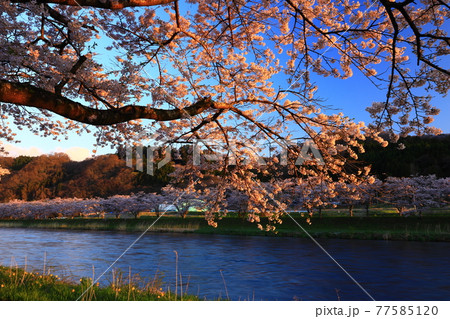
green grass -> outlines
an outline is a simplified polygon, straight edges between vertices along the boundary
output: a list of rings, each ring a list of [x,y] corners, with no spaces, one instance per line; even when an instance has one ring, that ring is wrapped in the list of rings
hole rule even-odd
[[[389,216],[373,217],[325,217],[321,218],[315,217],[311,219],[311,224],[308,224],[305,219],[297,215],[294,217],[295,222],[288,217],[283,218],[283,223],[280,225],[276,225],[276,232],[268,232],[260,231],[252,224],[235,219],[225,219],[220,222],[218,229],[210,228],[202,228],[196,232],[215,234],[263,235],[268,236],[279,236],[308,237],[305,231],[316,238],[372,239],[396,240],[437,241],[450,241],[450,216],[408,217]]]
[[[64,219],[34,220],[0,220],[0,227],[42,228],[49,229],[61,229],[84,230],[103,230],[126,231],[144,231],[155,222],[156,217],[148,217],[137,219],[92,219],[86,218]],[[163,217],[149,230],[156,232],[163,232],[167,231],[176,232],[193,232],[199,229],[203,223],[206,226],[204,218],[198,217],[194,217],[183,219],[176,217]]]
[[[276,232],[270,232],[257,230],[256,224],[248,222],[236,216],[228,216],[219,221],[219,226],[215,228],[208,226],[206,222],[202,216],[189,216],[185,219],[173,216],[163,216],[150,228],[148,232],[180,232],[206,234],[277,236],[308,237],[305,233],[296,223],[300,225],[314,237],[325,238],[372,239],[398,240],[437,241],[450,241],[450,215],[438,213],[434,214],[428,214],[420,218],[415,216],[409,217],[400,217],[395,214],[385,212],[390,209],[380,208],[376,216],[364,217],[350,217],[325,211],[322,219],[315,215],[310,226],[305,219],[298,214],[292,214],[296,222],[285,215],[282,225],[276,225]],[[0,227],[22,227],[54,229],[92,230],[100,230],[138,232],[142,232],[155,222],[156,217],[144,217],[139,219],[72,219],[50,220],[0,220]],[[267,220],[263,219],[262,224],[267,223]]]
[[[50,274],[45,275],[31,272],[15,267],[8,267],[0,266],[0,300],[6,301],[71,301],[76,300],[81,296],[80,300],[89,301],[147,301],[200,300],[195,296],[183,294],[179,295],[163,291],[153,280],[146,284],[139,283],[135,280],[125,279],[118,275],[110,285],[103,287],[96,284],[92,285],[92,278],[81,278],[77,284]]]
[[[416,217],[380,216],[382,217],[328,217],[312,219],[312,224],[309,225],[303,222],[303,226],[313,237],[326,238],[365,239],[404,240],[427,241],[450,241],[450,216],[443,217],[433,216],[429,216],[420,218]],[[281,225],[278,231],[288,233],[290,226],[285,228]],[[297,221],[301,224],[301,220]]]
[[[398,214],[395,208],[384,205],[374,205],[370,207],[369,213],[369,217],[376,216],[397,216]],[[344,208],[323,209],[322,214],[325,217],[330,217],[349,216],[348,208],[342,207]],[[450,215],[450,207],[443,207],[439,208],[425,209],[424,211],[424,215],[431,216],[441,216],[445,217]],[[365,208],[353,208],[354,217],[367,217]]]

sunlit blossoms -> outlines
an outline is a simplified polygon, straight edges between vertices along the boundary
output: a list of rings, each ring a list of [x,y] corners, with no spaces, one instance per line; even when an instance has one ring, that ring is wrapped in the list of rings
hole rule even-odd
[[[373,2],[288,0],[280,1],[207,1],[149,0],[145,1],[55,0],[0,0],[0,138],[8,140],[15,138],[7,122],[40,135],[61,139],[69,131],[95,134],[98,145],[134,145],[156,132],[169,143],[192,143],[193,139],[213,140],[222,147],[220,160],[211,161],[206,158],[213,151],[205,146],[202,169],[190,163],[175,172],[176,187],[194,192],[212,207],[207,218],[213,225],[230,191],[242,191],[249,200],[250,219],[257,221],[264,214],[277,221],[285,208],[279,192],[288,174],[292,185],[312,184],[303,196],[313,205],[320,205],[336,195],[334,186],[324,193],[319,191],[323,186],[338,182],[350,195],[349,183],[355,187],[367,180],[368,169],[354,164],[363,149],[362,142],[369,136],[386,146],[388,142],[379,136],[382,131],[389,131],[392,140],[409,133],[434,133],[438,131],[429,125],[439,111],[433,106],[431,94],[446,95],[449,85],[449,71],[445,68],[443,57],[449,53],[449,39],[444,27],[448,21],[448,4],[439,0],[406,1],[400,2],[382,0]],[[386,98],[366,107],[375,121],[371,124],[360,123],[320,104],[314,77],[320,76],[345,79],[360,73],[386,92]],[[325,166],[313,161],[294,165],[305,139],[311,139],[321,152]],[[270,144],[264,165],[260,165],[252,147]],[[279,158],[271,155],[288,149],[286,168],[275,173]],[[55,113],[68,119],[64,121],[53,118]]]

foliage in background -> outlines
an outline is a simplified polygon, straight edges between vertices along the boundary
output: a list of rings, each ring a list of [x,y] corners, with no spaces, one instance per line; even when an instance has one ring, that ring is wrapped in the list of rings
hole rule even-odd
[[[374,141],[369,140],[364,143],[366,152],[360,155],[361,160],[371,165],[371,173],[384,180],[387,176],[404,177],[436,174],[437,177],[450,177],[450,134],[444,134],[436,136],[410,136],[399,139],[398,143],[391,144],[384,148]]]

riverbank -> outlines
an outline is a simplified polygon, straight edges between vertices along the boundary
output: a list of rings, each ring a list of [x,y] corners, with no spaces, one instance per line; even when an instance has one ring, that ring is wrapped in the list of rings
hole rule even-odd
[[[119,275],[114,282],[105,287],[94,284],[91,278],[81,278],[78,283],[74,283],[65,279],[61,279],[57,275],[49,274],[42,274],[34,272],[29,272],[24,269],[16,267],[8,267],[0,266],[0,300],[5,301],[72,301],[76,300],[89,301],[152,301],[199,300],[198,297],[190,295],[176,295],[167,291],[163,291],[154,281],[144,284],[135,280],[124,279]]]
[[[216,229],[208,225],[202,216],[193,216],[183,219],[173,216],[163,216],[157,222],[155,217],[147,217],[136,219],[88,219],[84,218],[74,219],[28,220],[0,220],[0,227],[88,230],[102,230],[113,231],[142,232],[148,229],[149,232],[177,232],[203,234],[262,236],[287,237],[309,237],[301,227],[315,238],[369,239],[390,240],[433,241],[450,241],[450,216],[401,217],[395,216],[353,217],[335,217],[313,218],[309,225],[304,218],[297,215],[294,222],[290,217],[284,217],[282,225],[276,225],[276,232],[268,232],[259,230],[254,223],[248,222],[238,217],[226,217],[219,221],[219,225]],[[262,220],[263,224],[268,221]]]

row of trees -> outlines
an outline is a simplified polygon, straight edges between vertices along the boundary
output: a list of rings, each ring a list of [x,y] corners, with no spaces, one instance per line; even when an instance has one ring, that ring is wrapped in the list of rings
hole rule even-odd
[[[161,214],[168,210],[175,211],[184,218],[192,208],[206,212],[206,216],[211,225],[215,226],[218,218],[222,217],[231,211],[236,212],[250,221],[260,223],[260,216],[268,217],[270,221],[275,223],[280,220],[276,214],[265,215],[258,211],[258,207],[252,206],[253,197],[258,194],[236,189],[227,191],[226,202],[215,203],[214,198],[220,193],[220,188],[197,191],[192,188],[175,188],[171,185],[162,189],[161,194],[140,192],[136,194],[126,195],[116,195],[106,198],[83,199],[75,198],[44,200],[30,202],[14,200],[8,203],[0,204],[0,218],[43,218],[70,217],[111,214],[118,217],[123,213],[133,214],[137,219],[139,212],[149,211]],[[430,208],[441,207],[450,204],[450,178],[439,179],[434,176],[420,176],[422,177],[402,178],[389,177],[384,181],[376,180],[356,185],[337,182],[332,184],[316,183],[310,180],[303,183],[294,185],[291,181],[287,181],[282,191],[269,190],[278,194],[274,197],[258,198],[268,201],[268,205],[272,205],[274,211],[307,211],[311,215],[316,212],[321,213],[321,209],[328,207],[347,207],[352,217],[353,207],[365,207],[368,213],[371,205],[378,203],[394,206],[400,215],[411,213],[421,214]],[[265,190],[257,193],[263,197]],[[265,185],[270,188],[270,183]]]
[[[0,218],[9,219],[31,219],[66,218],[80,217],[99,216],[103,217],[107,214],[113,215],[117,218],[124,213],[128,213],[133,215],[137,218],[139,213],[145,211],[160,212],[161,205],[167,204],[171,196],[158,195],[154,193],[146,193],[140,192],[140,193],[128,195],[116,195],[106,198],[94,198],[90,199],[70,198],[60,198],[32,201],[13,200],[7,203],[0,204]],[[183,205],[179,204],[180,210]]]
[[[374,204],[382,204],[394,207],[399,215],[403,215],[413,213],[421,214],[428,209],[445,206],[450,203],[450,178],[438,178],[434,175],[429,176],[405,177],[389,177],[384,180],[374,179],[369,182],[365,182],[360,184],[348,184],[340,182],[328,184],[319,183],[312,188],[308,188],[304,183],[293,187],[294,196],[293,208],[299,209],[303,207],[310,212],[317,211],[320,213],[322,208],[331,206],[336,207],[348,207],[349,215],[353,217],[353,207],[364,207],[368,216],[370,207]]]

